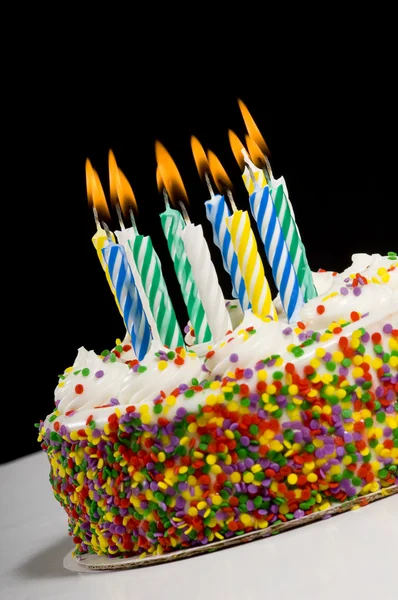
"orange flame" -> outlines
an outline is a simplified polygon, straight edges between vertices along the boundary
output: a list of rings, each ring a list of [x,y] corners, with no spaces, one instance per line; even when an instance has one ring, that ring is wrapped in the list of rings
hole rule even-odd
[[[242,143],[236,134],[232,130],[228,130],[228,135],[231,148],[235,158],[240,168],[243,172],[245,165],[244,157],[241,150],[245,148]]]
[[[114,154],[112,150],[109,150],[108,157],[109,178],[110,188],[110,195],[111,201],[113,205],[117,204],[119,195],[120,185],[120,181],[118,168]]]
[[[265,157],[263,153],[255,141],[248,135],[246,134],[245,139],[247,147],[251,160],[255,166],[262,169],[267,167]]]
[[[194,159],[199,175],[202,180],[204,179],[205,173],[209,171],[209,166],[208,159],[202,145],[199,141],[195,136],[191,136],[191,146]]]
[[[208,151],[208,158],[210,171],[217,188],[222,195],[227,187],[229,190],[233,187],[231,181],[217,156],[211,151]]]
[[[97,172],[92,167],[91,163],[88,158],[86,161],[86,182],[88,201],[90,207],[94,206],[97,211],[101,219],[110,219],[110,215],[104,192]]]
[[[266,156],[270,156],[270,151],[255,122],[247,108],[245,104],[238,98],[238,103],[246,126],[249,136],[255,141],[257,145],[260,149]]]
[[[162,192],[164,186],[162,178],[160,171],[159,166],[157,166],[156,171],[156,178],[157,188],[159,192]]]
[[[130,207],[132,207],[135,213],[138,214],[138,208],[134,193],[130,184],[128,180],[122,171],[118,168],[118,178],[119,182],[118,193],[118,197],[124,216],[127,217]]]
[[[131,205],[137,215],[138,209],[134,193],[130,184],[123,172],[118,168],[114,154],[110,149],[108,157],[109,170],[110,190],[111,201],[113,205],[117,204],[119,201],[124,216],[127,217]]]
[[[155,152],[159,170],[160,176],[166,189],[168,195],[172,203],[175,204],[179,200],[184,200],[188,205],[189,201],[182,179],[172,158],[164,146],[159,141],[155,141]]]

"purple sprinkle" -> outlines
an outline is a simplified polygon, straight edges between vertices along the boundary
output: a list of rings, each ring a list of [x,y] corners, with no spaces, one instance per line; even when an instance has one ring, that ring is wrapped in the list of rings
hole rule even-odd
[[[361,288],[359,287],[354,287],[353,292],[355,296],[360,296],[362,292]]]
[[[104,373],[104,371],[102,370],[97,370],[99,371],[95,372],[95,376],[96,378],[100,378],[103,377]]]
[[[344,296],[349,294],[349,289],[348,291],[347,287],[341,287],[340,289],[340,293]]]
[[[229,358],[230,362],[235,363],[239,360],[239,358],[238,354],[234,353],[232,354],[231,354]]]
[[[384,325],[383,330],[384,333],[389,334],[392,332],[393,328],[391,324],[388,323]]]
[[[253,374],[253,370],[249,368],[246,368],[244,371],[244,376],[247,380],[248,379],[252,378]]]
[[[246,446],[248,446],[250,443],[250,441],[248,437],[246,436],[242,436],[240,439],[240,441],[241,445]]]
[[[116,398],[111,398],[109,402],[110,404],[114,405],[118,405],[120,404],[118,399]]]
[[[281,332],[285,335],[290,335],[292,332],[293,331],[291,327],[288,327],[286,328]]]

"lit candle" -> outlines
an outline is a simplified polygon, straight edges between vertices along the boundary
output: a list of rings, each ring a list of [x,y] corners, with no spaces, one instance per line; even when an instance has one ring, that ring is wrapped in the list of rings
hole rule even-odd
[[[98,216],[98,210],[100,210],[103,217],[110,219],[109,211],[101,184],[97,173],[93,168],[88,158],[86,161],[86,182],[88,202],[92,206],[96,228],[96,232],[92,238],[92,242],[97,253],[98,258],[103,269],[109,286],[113,294],[120,313],[123,317],[122,311],[118,302],[113,284],[109,274],[107,264],[101,251],[109,244],[109,240],[105,231],[100,224]],[[111,232],[111,238],[114,242],[116,240]]]
[[[278,317],[272,301],[271,291],[264,272],[264,268],[258,252],[256,240],[250,225],[250,221],[248,211],[235,211],[232,216],[227,218],[227,224],[243,276],[250,301],[252,305],[252,311],[261,318],[265,318],[269,316],[277,321]]]
[[[114,205],[118,215],[120,230],[115,232],[118,243],[124,247],[126,255],[138,292],[142,305],[151,329],[151,332],[155,342],[161,343],[160,335],[157,329],[156,320],[153,315],[150,306],[149,301],[143,286],[139,271],[133,256],[132,249],[135,239],[138,234],[135,222],[133,207],[137,210],[137,206],[135,196],[131,186],[124,174],[118,167],[113,152],[110,150],[108,155],[110,194],[112,204]],[[131,223],[131,227],[125,227],[123,221],[120,207],[121,205],[126,214],[130,219]]]
[[[134,258],[136,264],[141,277],[143,286],[148,299],[151,312],[156,321],[156,325],[160,339],[165,346],[173,349],[179,346],[184,346],[184,341],[166,285],[162,272],[161,265],[159,258],[153,247],[152,242],[149,236],[136,235],[134,239],[134,243],[130,245]]]
[[[232,243],[230,234],[226,226],[226,218],[231,215],[230,210],[222,195],[215,195],[211,185],[208,173],[210,171],[217,186],[219,177],[223,179],[224,187],[233,187],[227,175],[220,162],[214,153],[210,152],[208,159],[199,141],[193,135],[191,138],[191,145],[194,158],[197,169],[201,178],[205,179],[211,198],[205,202],[206,216],[212,225],[213,233],[213,241],[220,251],[222,256],[224,268],[231,278],[232,284],[232,294],[235,298],[239,298],[239,301],[243,310],[250,308],[250,304],[244,281]]]
[[[270,199],[274,208],[285,239],[290,258],[297,276],[303,298],[306,301],[317,296],[317,292],[314,284],[311,270],[308,263],[304,246],[301,240],[290,202],[284,192],[283,185],[279,185],[276,191],[267,185],[267,181],[264,177],[264,181],[260,184],[258,179],[257,190],[268,187]],[[265,157],[258,145],[248,136],[246,138],[248,148],[251,158],[257,165],[264,166]]]
[[[223,294],[219,284],[217,274],[213,263],[211,259],[209,248],[203,234],[202,226],[188,223],[181,233],[181,237],[184,245],[185,251],[192,269],[193,276],[199,291],[200,297],[203,304],[214,342],[221,340],[225,335],[227,331],[232,330],[229,314],[226,308]]]
[[[196,343],[202,343],[211,341],[211,333],[204,308],[195,282],[192,273],[192,269],[185,252],[181,234],[185,227],[185,223],[179,211],[174,209],[169,206],[167,194],[165,194],[166,209],[160,216],[161,223],[167,242],[169,252],[173,262],[175,271],[187,309],[190,321],[194,330]],[[160,143],[156,142],[155,150],[159,167],[157,173],[158,187],[168,186],[172,187],[169,180],[169,171],[173,175],[176,186],[185,193],[185,188],[175,165],[167,151]]]
[[[126,328],[131,338],[133,348],[138,360],[141,361],[145,356],[149,348],[151,340],[151,335],[149,326],[135,283],[123,246],[109,241],[108,245],[102,249],[103,256],[109,269],[109,274],[113,284],[119,304],[121,308]]]
[[[297,275],[294,269],[272,199],[269,193],[269,186],[261,188],[257,187],[257,190],[249,196],[250,207],[264,245],[268,261],[272,269],[274,280],[279,291],[283,307],[289,321],[295,322],[298,320],[299,312],[304,302]]]

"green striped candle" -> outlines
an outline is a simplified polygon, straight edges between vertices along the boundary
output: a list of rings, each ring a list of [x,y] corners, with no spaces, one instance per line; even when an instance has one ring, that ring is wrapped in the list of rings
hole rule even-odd
[[[277,215],[281,225],[283,233],[289,252],[304,298],[305,302],[317,296],[317,291],[314,284],[311,270],[308,263],[304,246],[301,240],[295,220],[290,209],[289,203],[283,189],[283,185],[279,184],[275,195],[270,187]]]
[[[161,223],[167,242],[169,251],[174,264],[176,274],[187,309],[191,323],[195,333],[196,343],[200,343],[209,342],[212,338],[211,331],[208,324],[204,308],[200,299],[198,290],[193,277],[191,267],[184,249],[184,245],[180,235],[185,226],[185,223],[180,212],[167,206],[165,211],[160,214]]]
[[[167,288],[162,272],[160,260],[153,247],[150,237],[137,234],[129,243],[137,269],[140,275],[143,287],[148,300],[151,312],[155,321],[160,340],[166,346],[173,349],[179,346],[184,346],[184,341]]]

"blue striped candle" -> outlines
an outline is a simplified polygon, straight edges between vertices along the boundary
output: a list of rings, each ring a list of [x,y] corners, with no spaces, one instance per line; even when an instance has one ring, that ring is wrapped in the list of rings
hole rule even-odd
[[[131,337],[132,345],[137,358],[140,361],[144,358],[149,348],[151,340],[150,328],[136,287],[133,275],[129,266],[125,250],[121,245],[111,242],[101,250],[108,267],[109,273],[123,316],[126,328]]]
[[[269,187],[266,186],[262,188],[256,187],[255,191],[250,195],[249,200],[252,213],[257,225],[273,275],[274,280],[279,291],[284,309],[289,321],[294,322],[298,320],[299,311],[304,303],[304,300],[295,269],[294,269],[280,223],[269,191]]]
[[[243,311],[251,307],[246,288],[238,262],[238,260],[232,244],[231,237],[226,225],[226,218],[232,216],[223,196],[217,195],[205,202],[207,219],[211,222],[213,230],[213,239],[215,244],[221,251],[224,267],[231,277],[233,289],[232,293],[235,298],[238,298]]]

